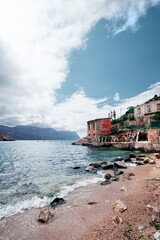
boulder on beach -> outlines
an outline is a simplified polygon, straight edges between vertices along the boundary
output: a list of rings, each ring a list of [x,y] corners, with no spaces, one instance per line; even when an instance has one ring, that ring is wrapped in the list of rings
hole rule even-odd
[[[108,179],[104,181],[99,184],[103,186],[110,184],[112,182]]]
[[[135,158],[137,157],[133,154],[130,154],[129,156],[129,160],[131,158]]]
[[[53,213],[50,212],[48,208],[43,208],[40,212],[39,214],[38,221],[42,223],[47,223],[48,222],[50,218],[54,216]]]
[[[114,181],[119,181],[119,178],[117,176],[113,176],[111,180]]]
[[[94,163],[90,163],[89,166],[94,166],[92,167],[97,168],[101,167],[101,163],[99,162],[92,162]]]
[[[121,168],[127,168],[126,164],[123,163],[119,161],[118,161],[114,163],[114,167]]]
[[[112,203],[114,204],[112,204],[116,212],[123,212],[127,210],[127,208],[125,204],[120,200],[117,200]]]
[[[102,164],[101,166],[103,170],[112,169],[114,165],[112,164]]]
[[[104,174],[104,178],[107,179],[109,179],[113,176],[111,174],[106,171]]]
[[[58,205],[60,205],[66,203],[66,201],[62,198],[57,197],[54,199],[53,200],[50,204],[52,208],[54,208]]]
[[[120,170],[121,171],[115,171],[114,173],[116,176],[124,174],[124,171]]]

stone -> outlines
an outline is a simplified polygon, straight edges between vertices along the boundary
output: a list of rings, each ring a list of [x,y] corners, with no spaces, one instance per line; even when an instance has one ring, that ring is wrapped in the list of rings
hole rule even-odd
[[[129,158],[135,158],[137,157],[133,154],[131,154],[130,153]]]
[[[120,224],[124,223],[123,222],[122,218],[118,216],[114,216],[113,218],[112,216],[112,223],[116,225]]]
[[[88,205],[93,205],[98,203],[99,202],[91,201],[93,202],[88,202]]]
[[[160,159],[160,153],[155,153],[153,154],[156,158]]]
[[[130,158],[126,158],[125,157],[124,162],[131,162]]]
[[[124,186],[123,185],[120,189],[120,191],[125,192],[127,191],[127,188]]]
[[[155,165],[155,168],[158,169],[160,168],[160,165]]]
[[[136,175],[132,172],[126,173],[130,176],[134,176]]]
[[[160,207],[148,205],[146,207],[148,214],[153,218],[151,219],[157,222],[160,222]]]
[[[123,163],[119,161],[118,161],[114,163],[114,167],[121,168],[127,168],[127,166]]]
[[[144,164],[148,164],[150,160],[147,156],[146,158],[144,158],[143,162]]]
[[[151,160],[150,159],[149,164],[156,164],[156,161],[155,160]]]
[[[60,205],[66,203],[66,201],[62,198],[57,197],[54,199],[53,200],[50,204],[52,208],[54,208],[58,205]]]
[[[95,168],[93,166],[89,166],[84,170],[87,171],[91,171]]]
[[[154,237],[156,240],[160,240],[160,233],[159,232],[155,232],[157,233],[154,233]]]
[[[112,169],[113,168],[113,164],[105,164],[101,165],[101,166],[103,170]]]
[[[125,173],[122,171],[117,171],[114,173],[116,176],[121,175]]]
[[[43,208],[40,212],[39,214],[38,221],[43,223],[47,223],[49,220],[53,215],[49,210],[48,208]]]
[[[127,208],[125,204],[120,200],[117,200],[112,203],[114,204],[112,204],[116,212],[123,212],[127,210]]]
[[[123,180],[131,180],[131,177],[129,173],[128,173],[123,176]]]
[[[81,166],[76,166],[72,168],[76,170],[81,168],[79,167]]]
[[[97,168],[101,167],[101,163],[97,162],[92,162],[94,163],[90,163],[89,166],[94,166],[92,167]]]
[[[139,226],[138,228],[140,232],[145,229],[145,226],[141,225],[143,226]]]
[[[119,178],[117,176],[113,176],[111,180],[114,181],[119,181]]]
[[[102,161],[101,164],[101,165],[106,164],[108,163],[106,161]]]
[[[124,159],[121,157],[117,157],[113,160],[116,161],[122,161]]]
[[[105,179],[110,179],[112,177],[110,173],[106,172],[104,176]]]
[[[103,186],[110,184],[112,182],[110,180],[106,180],[102,182],[99,184]]]

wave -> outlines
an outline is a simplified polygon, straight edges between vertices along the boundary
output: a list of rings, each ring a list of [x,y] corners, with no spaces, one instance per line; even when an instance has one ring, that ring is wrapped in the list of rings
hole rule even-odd
[[[23,213],[25,210],[33,208],[39,208],[43,207],[48,206],[53,199],[54,198],[48,197],[41,198],[37,196],[35,196],[30,199],[22,201],[19,202],[13,205],[9,205],[5,207],[0,207],[0,219],[7,217],[14,216],[12,215]],[[86,178],[82,180],[77,181],[76,183],[72,185],[66,186],[61,187],[61,188],[60,192],[55,195],[54,197],[65,197],[76,189],[80,187],[85,187],[85,186],[97,183],[102,180],[104,180],[104,173],[103,175],[102,171],[98,171],[96,176],[89,176],[89,178]]]

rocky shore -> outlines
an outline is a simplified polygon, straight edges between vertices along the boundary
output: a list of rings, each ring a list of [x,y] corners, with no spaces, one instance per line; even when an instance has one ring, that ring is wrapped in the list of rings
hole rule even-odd
[[[14,141],[14,139],[9,137],[10,136],[7,136],[3,134],[0,132],[0,141]]]
[[[160,202],[160,153],[146,155],[142,154],[136,155],[131,154],[125,159],[118,157],[112,163],[100,162],[93,162],[83,170],[91,172],[101,170],[104,176],[104,181],[86,187],[82,187],[69,194],[65,199],[54,199],[52,203],[54,208],[48,207],[41,209],[33,209],[29,210],[24,213],[0,220],[0,235],[3,240],[13,239],[18,239],[29,240],[27,239],[40,240],[44,239],[65,240],[77,239],[84,240],[97,240],[144,239],[159,239],[160,233],[160,210],[159,206]],[[75,166],[75,171],[80,167]],[[136,168],[131,165],[138,165]],[[131,166],[127,167],[129,162]]]

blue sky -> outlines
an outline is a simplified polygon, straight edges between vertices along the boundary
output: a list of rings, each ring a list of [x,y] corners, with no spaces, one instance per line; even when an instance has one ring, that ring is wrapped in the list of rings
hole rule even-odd
[[[107,27],[110,23],[105,20],[100,20],[87,36],[87,45],[85,49],[75,50],[72,53],[69,59],[70,71],[65,82],[62,86],[60,90],[58,90],[58,98],[60,102],[71,95],[76,91],[81,88],[83,89],[88,97],[95,98],[110,98],[107,102],[111,104],[118,104],[114,100],[114,94],[118,92],[121,99],[129,98],[139,94],[149,87],[150,85],[160,81],[160,31],[159,27],[160,19],[160,7],[154,7],[149,9],[146,15],[140,18],[137,24],[137,29],[134,31],[129,29],[118,34],[114,35]]]
[[[33,124],[37,126],[51,127],[57,130],[68,130],[75,131],[81,136],[86,136],[86,122],[91,119],[108,117],[108,113],[112,110],[116,110],[118,116],[124,113],[129,106],[143,103],[155,95],[160,93],[160,30],[159,26],[160,20],[160,0],[53,0],[0,0],[0,124],[11,126]]]

